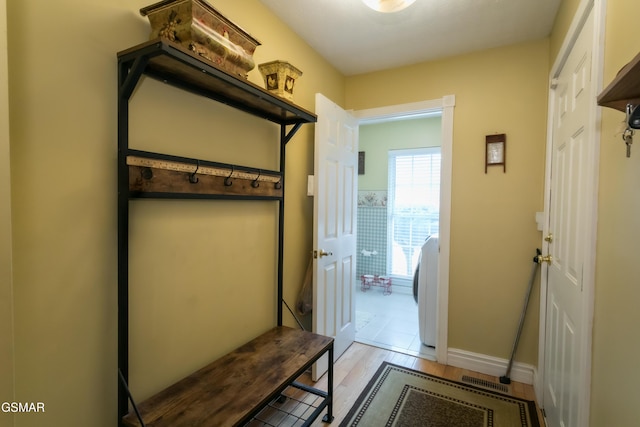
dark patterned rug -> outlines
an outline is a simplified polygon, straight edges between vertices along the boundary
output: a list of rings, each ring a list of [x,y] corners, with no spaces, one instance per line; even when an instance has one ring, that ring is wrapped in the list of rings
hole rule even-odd
[[[414,427],[539,427],[535,402],[521,399],[452,381],[392,364],[384,362],[359,397],[340,427],[354,426],[371,427],[383,426]]]

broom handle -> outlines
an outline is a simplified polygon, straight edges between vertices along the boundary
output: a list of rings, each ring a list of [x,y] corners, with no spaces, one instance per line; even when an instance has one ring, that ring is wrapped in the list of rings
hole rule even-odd
[[[537,255],[533,259],[533,264],[531,272],[530,279],[528,284],[528,288],[525,299],[524,304],[523,310],[521,314],[519,325],[515,340],[513,346],[512,351],[507,370],[505,377],[509,378],[513,362],[519,341],[523,326],[528,305],[538,265],[538,258],[541,253],[539,249],[537,249]]]

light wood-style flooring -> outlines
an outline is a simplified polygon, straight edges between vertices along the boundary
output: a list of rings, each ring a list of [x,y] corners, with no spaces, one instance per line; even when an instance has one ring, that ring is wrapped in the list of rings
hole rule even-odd
[[[499,383],[499,378],[477,373],[463,369],[439,364],[435,362],[388,350],[370,346],[356,342],[339,358],[334,367],[334,421],[330,425],[337,426],[346,416],[348,412],[366,385],[378,369],[381,363],[385,361],[416,370],[460,382],[463,375],[468,375],[480,379],[492,382]],[[536,401],[533,386],[511,381],[508,394],[515,397]],[[326,374],[314,385],[326,391]],[[320,421],[323,415],[312,425],[319,427],[330,426]],[[300,381],[310,384],[314,384],[306,373]],[[540,426],[544,426],[543,419],[539,413]]]

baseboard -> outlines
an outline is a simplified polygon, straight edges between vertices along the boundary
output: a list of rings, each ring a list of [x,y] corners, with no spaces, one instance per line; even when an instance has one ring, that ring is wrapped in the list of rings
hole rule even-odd
[[[484,374],[500,377],[505,375],[508,365],[508,360],[462,350],[458,349],[448,348],[447,365],[470,370]],[[534,378],[535,366],[518,362],[514,362],[509,376],[511,380],[526,384],[534,384]]]

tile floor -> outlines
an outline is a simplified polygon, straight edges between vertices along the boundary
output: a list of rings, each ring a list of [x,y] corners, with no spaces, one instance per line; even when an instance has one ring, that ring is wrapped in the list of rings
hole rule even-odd
[[[414,300],[411,288],[402,288],[394,286],[392,294],[384,296],[382,287],[374,287],[363,292],[358,286],[356,294],[356,341],[370,345],[400,352],[435,361],[435,349],[422,344],[419,337],[418,316],[418,307]]]

